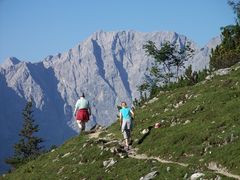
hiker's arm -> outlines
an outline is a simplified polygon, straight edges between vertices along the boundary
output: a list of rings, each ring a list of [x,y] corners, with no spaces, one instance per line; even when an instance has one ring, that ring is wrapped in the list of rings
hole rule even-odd
[[[120,122],[120,126],[122,126],[122,115],[120,111],[119,116]]]
[[[91,108],[89,107],[88,111],[89,109],[89,116],[91,116]]]
[[[132,118],[134,118],[134,116],[135,116],[133,111],[131,109],[130,113],[131,111]]]
[[[78,107],[78,100],[75,105],[74,114],[75,117],[76,115],[76,114]]]
[[[89,101],[88,103],[88,108],[89,116],[91,116],[91,107]]]

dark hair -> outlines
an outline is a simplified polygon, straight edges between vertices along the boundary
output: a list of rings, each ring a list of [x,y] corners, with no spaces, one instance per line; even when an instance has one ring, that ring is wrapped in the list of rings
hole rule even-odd
[[[83,93],[82,91],[81,97],[85,97],[84,91]]]
[[[123,102],[122,100],[121,105],[124,104],[126,107],[127,105],[127,104],[124,100]]]

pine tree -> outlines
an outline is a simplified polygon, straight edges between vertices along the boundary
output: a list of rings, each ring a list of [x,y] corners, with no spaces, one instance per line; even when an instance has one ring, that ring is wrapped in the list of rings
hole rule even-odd
[[[235,1],[231,0],[227,2],[232,8],[237,17],[236,18],[236,24],[234,25],[230,25],[221,28],[221,34],[222,40],[221,44],[216,47],[215,50],[212,50],[210,58],[210,66],[211,70],[213,70],[230,67],[238,62],[240,62],[240,15],[240,1]]]
[[[240,1],[238,0],[228,0],[228,4],[233,8],[234,12],[236,15],[237,16],[236,19],[237,22],[240,23]]]
[[[137,98],[134,98],[133,104],[135,108],[139,107],[139,102]]]
[[[10,164],[14,169],[27,162],[32,159],[36,158],[37,156],[41,154],[41,150],[42,148],[39,144],[43,142],[42,138],[40,138],[36,136],[33,134],[39,131],[39,126],[35,124],[34,117],[33,119],[32,101],[28,101],[22,113],[23,117],[23,125],[22,129],[19,134],[20,138],[18,142],[14,145],[14,153],[13,157],[6,159],[6,163]]]
[[[198,75],[198,74],[195,70],[193,73],[192,69],[192,65],[188,66],[188,67],[185,72],[185,75],[184,75],[187,80],[187,85],[193,85],[197,83],[199,78]]]

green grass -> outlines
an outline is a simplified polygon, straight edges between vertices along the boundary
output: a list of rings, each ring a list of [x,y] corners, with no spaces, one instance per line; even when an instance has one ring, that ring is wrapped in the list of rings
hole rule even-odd
[[[93,140],[87,140],[86,136],[80,136],[70,140],[60,147],[53,152],[47,153],[41,156],[37,159],[26,164],[22,166],[12,173],[8,174],[4,179],[17,179],[21,180],[32,179],[100,179],[138,179],[143,176],[154,170],[161,172],[158,177],[165,178],[184,177],[185,174],[191,174],[194,170],[176,165],[168,165],[162,164],[156,161],[150,160],[138,160],[129,158],[123,159],[113,154],[109,151],[101,151],[99,147],[97,142]],[[109,168],[107,172],[105,167],[103,165],[103,161],[107,159],[112,158],[118,162],[115,165]],[[70,153],[70,156],[63,157],[66,153]],[[170,171],[168,172],[166,167],[170,167]],[[61,173],[60,170],[61,168],[63,168]],[[210,172],[210,178],[212,175]]]
[[[226,167],[232,172],[240,174],[240,150],[240,95],[240,86],[239,82],[240,72],[236,71],[227,76],[215,77],[213,80],[200,85],[198,84],[192,87],[185,87],[166,93],[159,95],[159,101],[148,105],[145,109],[140,109],[136,112],[139,123],[138,131],[164,119],[163,128],[157,129],[153,129],[149,135],[139,147],[141,152],[172,159],[193,164],[198,164],[199,159],[203,159],[203,163],[214,161]],[[184,105],[176,109],[171,107],[174,111],[163,112],[165,108],[180,101],[185,101]],[[169,127],[173,120],[180,124],[178,124],[172,127]],[[186,100],[185,95],[193,95],[193,98]],[[191,122],[185,125],[183,124],[186,120],[190,120]],[[204,154],[204,149],[209,146],[208,150]],[[157,113],[159,114],[152,118],[151,115]],[[142,137],[139,133],[137,138]],[[193,112],[198,108],[197,112]]]
[[[213,80],[199,83],[193,86],[182,87],[177,89],[166,92],[161,92],[157,95],[158,100],[153,103],[144,105],[136,110],[136,117],[134,121],[134,128],[132,135],[134,142],[132,147],[139,148],[138,152],[153,156],[160,157],[164,159],[181,162],[189,164],[188,168],[172,164],[163,164],[154,160],[139,160],[130,158],[122,159],[109,151],[103,151],[99,148],[102,144],[94,140],[89,140],[86,135],[80,135],[69,140],[54,151],[41,155],[39,158],[24,165],[12,173],[6,175],[5,179],[101,179],[138,179],[143,176],[154,170],[159,171],[158,179],[182,179],[187,174],[188,177],[195,172],[204,172],[207,179],[215,178],[217,174],[207,169],[207,165],[211,162],[216,162],[217,164],[227,168],[230,173],[240,175],[240,70],[230,72],[231,74],[223,76],[216,76]],[[103,138],[112,132],[112,138],[118,139],[122,139],[122,135],[119,128],[119,122],[112,125],[99,136]],[[152,128],[148,136],[143,139],[143,135],[140,132],[144,129],[152,126],[157,122],[161,122],[161,128],[157,129]],[[112,158],[118,162],[107,171],[102,162],[110,158]],[[184,103],[178,108],[174,108],[174,106],[181,101]],[[71,152],[69,156],[63,157],[66,153]],[[222,179],[231,179],[221,175]],[[170,172],[167,171],[167,167],[170,167]],[[183,124],[189,119],[189,123]],[[62,172],[58,171],[62,168]]]
[[[194,86],[180,88],[169,92],[161,93],[158,96],[159,100],[151,104],[147,104],[145,108],[139,108],[136,112],[136,123],[134,135],[134,139],[141,139],[143,135],[139,133],[146,128],[164,120],[162,124],[162,128],[156,129],[152,129],[150,133],[141,144],[135,144],[141,153],[145,153],[154,156],[160,156],[164,158],[187,163],[194,165],[204,166],[204,164],[209,163],[213,161],[225,167],[232,173],[240,174],[240,126],[240,71],[233,71],[230,75],[220,76],[216,76],[213,80],[198,84]],[[177,109],[172,106],[181,101],[185,103]],[[112,125],[113,132],[117,130],[116,125]],[[190,123],[183,125],[186,120],[190,120]],[[171,127],[172,121],[176,122],[176,125]],[[192,98],[187,99],[186,96],[192,95]],[[170,111],[163,112],[167,107]]]

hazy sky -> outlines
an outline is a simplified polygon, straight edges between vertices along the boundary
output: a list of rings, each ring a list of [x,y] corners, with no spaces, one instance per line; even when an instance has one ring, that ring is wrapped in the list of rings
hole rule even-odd
[[[220,27],[234,23],[234,15],[226,0],[0,0],[0,64],[8,57],[13,56],[21,60],[32,61],[39,61],[49,55],[54,55],[59,52],[63,52],[75,46],[96,31],[102,30],[106,31],[133,30],[145,32],[160,31],[174,31],[187,36],[201,46],[205,45],[211,38],[220,34]]]

